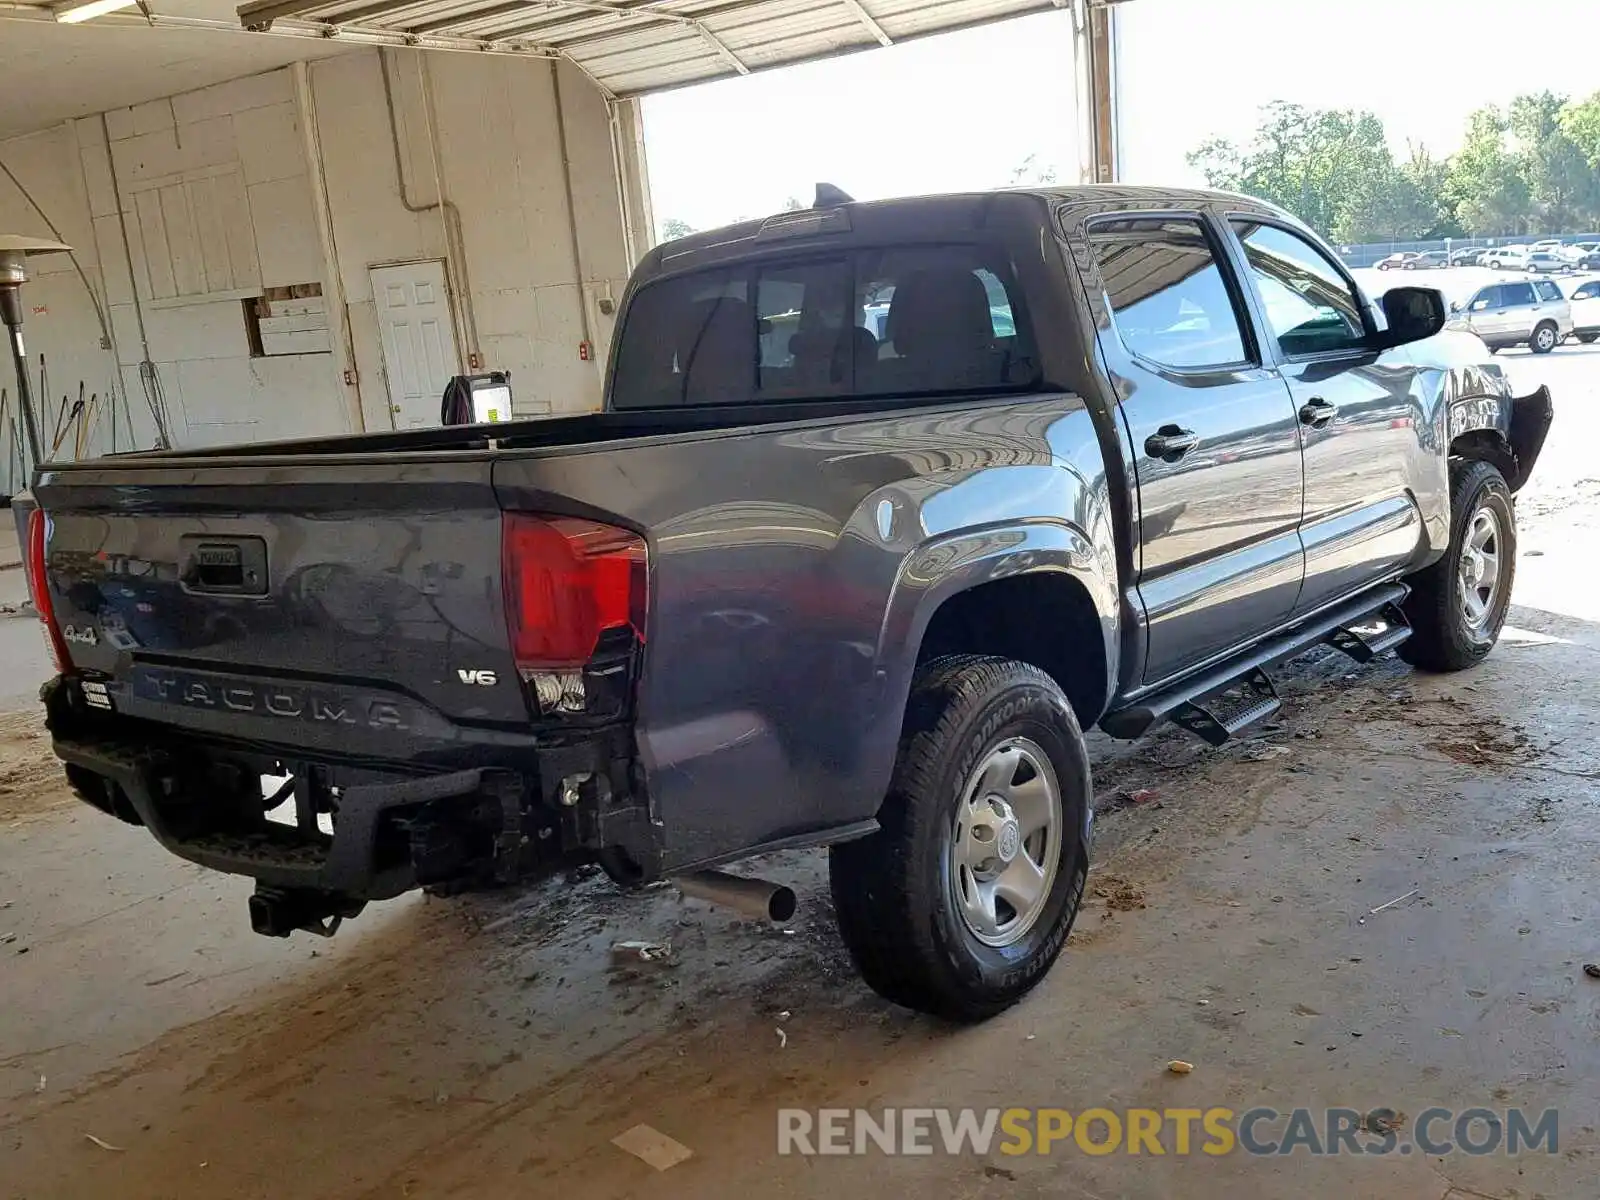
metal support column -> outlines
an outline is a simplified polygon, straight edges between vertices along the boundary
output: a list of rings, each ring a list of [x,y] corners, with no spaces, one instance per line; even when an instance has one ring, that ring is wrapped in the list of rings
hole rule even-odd
[[[1119,162],[1116,72],[1116,0],[1072,0],[1074,55],[1077,109],[1079,119],[1080,181],[1086,183],[1110,183],[1119,177]]]

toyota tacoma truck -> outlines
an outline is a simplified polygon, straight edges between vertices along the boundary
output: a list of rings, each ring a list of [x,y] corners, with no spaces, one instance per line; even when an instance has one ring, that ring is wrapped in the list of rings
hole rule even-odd
[[[448,892],[534,881],[577,863],[597,863],[623,886],[702,874],[764,851],[825,845],[842,937],[867,983],[897,1003],[968,1021],[1000,1012],[1039,982],[1065,944],[1084,891],[1093,814],[1085,728],[1133,739],[1165,719],[1219,745],[1278,706],[1268,666],[1323,643],[1363,660],[1390,650],[1430,671],[1470,668],[1498,639],[1516,566],[1515,492],[1528,479],[1553,415],[1546,390],[1517,398],[1478,338],[1449,331],[1438,291],[1399,286],[1374,303],[1322,241],[1282,211],[1239,195],[1105,185],[857,203],[829,188],[812,208],[669,242],[643,258],[620,304],[602,412],[572,417],[45,464],[20,511],[34,596],[61,673],[42,690],[54,746],[78,795],[190,861],[257,880],[250,917],[261,933],[326,932],[366,904],[419,887]]]

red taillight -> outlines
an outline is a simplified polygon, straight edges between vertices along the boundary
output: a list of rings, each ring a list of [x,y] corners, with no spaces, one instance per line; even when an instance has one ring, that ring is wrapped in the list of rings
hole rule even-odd
[[[27,560],[27,578],[31,599],[44,628],[58,671],[65,673],[72,671],[72,662],[55,615],[46,572],[46,559],[48,519],[41,509],[34,509],[29,516]]]
[[[615,629],[630,630],[640,642],[644,639],[647,592],[646,546],[643,539],[630,531],[583,519],[505,514],[503,529],[503,579],[512,654],[525,679],[530,672],[580,668],[590,661],[604,632]]]

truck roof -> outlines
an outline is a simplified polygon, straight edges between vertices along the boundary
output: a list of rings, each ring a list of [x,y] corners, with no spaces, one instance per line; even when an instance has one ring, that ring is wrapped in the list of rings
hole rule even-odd
[[[792,247],[795,238],[818,234],[852,233],[859,241],[914,240],[1015,222],[1037,222],[1039,201],[1072,207],[1122,201],[1131,209],[1167,206],[1186,209],[1223,202],[1232,208],[1286,219],[1287,214],[1256,198],[1214,190],[1116,184],[1083,185],[1015,188],[861,201],[807,208],[744,221],[696,233],[658,245],[641,262],[635,276],[639,283],[653,276],[749,256],[752,252]]]

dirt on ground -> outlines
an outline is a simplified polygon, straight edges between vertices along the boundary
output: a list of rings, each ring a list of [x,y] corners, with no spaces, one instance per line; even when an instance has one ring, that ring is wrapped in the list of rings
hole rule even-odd
[[[63,778],[60,764],[51,753],[41,711],[34,710],[0,714],[0,825],[50,812],[73,804],[73,797]]]
[[[1425,677],[1392,658],[1360,666],[1331,650],[1305,655],[1278,675],[1285,709],[1237,743],[1215,749],[1169,727],[1131,746],[1091,734],[1097,815],[1095,861],[1078,924],[1061,961],[1024,1004],[977,1028],[955,1028],[891,1006],[863,987],[834,928],[822,852],[778,854],[737,868],[794,886],[803,909],[783,927],[749,922],[658,887],[623,894],[595,871],[574,871],[526,892],[375,905],[331,941],[257,939],[244,928],[247,885],[174,861],[144,833],[70,803],[32,715],[0,719],[0,1198],[15,1200],[482,1198],[808,1200],[917,1193],[963,1200],[1233,1200],[1241,1196],[1318,1200],[1593,1200],[1600,1171],[1600,985],[1582,973],[1598,957],[1600,780],[1593,748],[1600,702],[1600,612],[1585,617],[1587,566],[1569,531],[1600,527],[1600,491],[1586,475],[1548,506],[1538,491],[1522,501],[1531,564],[1506,639],[1478,671]],[[1043,1106],[1352,1107],[1368,1128],[1407,1128],[1432,1105],[1560,1110],[1561,1146],[1549,1155],[1191,1157],[1115,1154],[781,1157],[774,1147],[778,1109]],[[661,1172],[613,1143],[639,1124],[675,1139],[692,1156]],[[618,941],[671,947],[649,961],[617,956]]]

